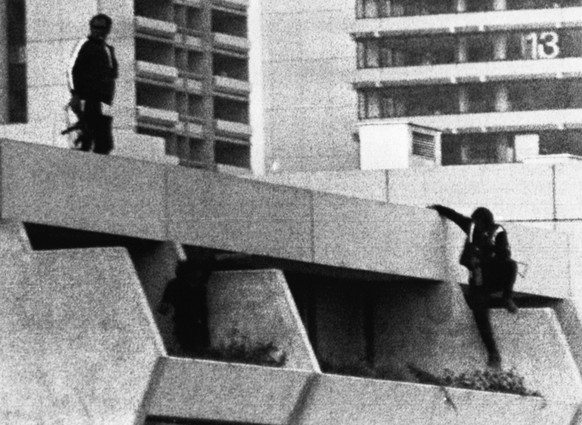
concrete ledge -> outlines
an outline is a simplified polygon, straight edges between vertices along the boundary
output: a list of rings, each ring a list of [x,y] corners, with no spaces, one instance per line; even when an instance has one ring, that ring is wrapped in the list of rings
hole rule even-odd
[[[2,217],[31,222],[160,240],[165,240],[164,168],[155,164],[53,148],[24,143],[10,143],[2,142],[0,146],[2,174]]]
[[[431,218],[433,211],[411,207],[390,205],[385,203],[316,193],[314,197],[314,261],[322,264],[388,273],[397,275],[440,280],[447,280],[445,265],[444,229],[440,223]]]
[[[3,218],[157,240],[174,240],[180,243],[329,266],[428,279],[465,281],[466,274],[457,263],[462,240],[451,240],[453,234],[438,220],[435,212],[420,208],[315,192],[270,184],[218,173],[142,162],[118,157],[104,156],[4,140],[0,143],[2,178],[1,214]],[[567,249],[567,238],[538,229],[520,230],[516,227],[510,236],[517,259],[531,265],[526,281],[518,283],[517,290],[556,297],[569,296],[570,282],[568,256],[562,255]],[[553,267],[545,267],[547,257],[553,260]],[[549,281],[562,283],[547,286]]]
[[[554,302],[552,306],[569,346],[571,354],[578,368],[578,372],[582,372],[582,300],[579,298],[572,298],[570,299],[558,300]]]
[[[231,176],[221,175],[211,172],[179,168],[175,168],[168,171],[168,188],[169,234],[168,239],[178,240],[185,244],[197,245],[303,261],[311,261],[311,197],[307,191],[262,184]]]
[[[285,367],[310,371],[319,371],[319,367],[285,278],[280,270],[259,270],[257,271],[238,271],[214,273],[209,282],[208,288],[209,322],[212,346],[228,345],[234,330],[238,336],[247,338],[252,343],[273,343],[285,352],[287,361]]]
[[[527,384],[530,388],[540,391],[547,400],[554,400],[574,404],[582,404],[582,380],[576,363],[570,351],[570,347],[553,310],[549,308],[521,309],[515,316],[503,310],[491,310],[491,318],[493,329],[503,360],[503,368],[513,368],[526,379]]]
[[[0,376],[1,422],[13,424],[60,421],[64,423],[87,424],[101,423],[134,424],[139,419],[141,405],[156,360],[164,351],[144,296],[128,256],[124,249],[88,249],[69,251],[44,252],[33,255],[30,269],[24,269],[10,281],[2,280],[3,295],[1,303],[0,327],[3,331],[2,335]]]
[[[522,425],[570,425],[578,406],[564,401],[547,401],[541,398],[449,388],[445,389],[434,386],[346,377],[335,375],[322,375],[313,388],[300,422],[301,424],[375,425],[393,424],[422,425],[430,424],[439,425],[505,425],[509,424]]]
[[[357,171],[325,172],[281,173],[273,173],[262,176],[248,176],[251,178],[275,184],[288,186],[352,197],[383,201],[387,201],[387,190],[386,171],[355,170]]]
[[[172,417],[272,425],[282,425],[286,424],[311,375],[309,372],[238,364],[166,357],[162,359],[162,372],[159,384],[153,391],[151,400],[146,412],[150,415]]]

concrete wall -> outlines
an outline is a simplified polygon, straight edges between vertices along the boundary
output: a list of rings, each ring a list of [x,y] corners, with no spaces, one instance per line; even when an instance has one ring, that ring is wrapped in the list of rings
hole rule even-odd
[[[251,178],[275,184],[296,187],[315,191],[319,191],[352,197],[382,201],[386,201],[387,197],[387,178],[386,171],[364,170],[348,171],[328,172],[315,171],[313,172],[290,172],[272,173],[261,176],[248,176]]]
[[[208,286],[208,304],[211,345],[215,347],[228,346],[234,336],[245,338],[252,344],[265,344],[272,343],[286,354],[285,367],[318,372],[319,367],[297,309],[282,272],[277,270],[261,270],[259,271],[236,271],[215,273],[210,280]]]
[[[385,271],[392,274],[409,276],[412,272],[415,277],[433,278],[438,275],[444,280],[445,251],[443,247],[443,229],[438,222],[430,219],[432,211],[402,206],[397,207],[385,203],[356,199],[350,199],[340,196],[315,193],[313,206],[314,236],[314,258],[316,263],[373,271]]]
[[[372,172],[368,171],[270,174],[259,178],[264,181],[296,187],[397,204],[424,207],[437,203],[449,206],[468,215],[478,206],[486,206],[493,211],[497,219],[505,224],[508,230],[515,259],[521,263],[520,272],[526,272],[524,277],[519,277],[516,287],[517,291],[557,297],[568,297],[582,289],[582,212],[582,201],[579,197],[577,188],[582,177],[582,167],[575,164],[539,165],[511,164],[475,166],[456,166],[425,169],[391,170]],[[450,280],[466,281],[466,271],[457,263],[464,236],[454,225],[447,225],[447,254]]]
[[[20,220],[95,231],[140,237],[157,240],[166,240],[164,217],[164,168],[153,164],[70,151],[22,143],[12,143],[1,146],[2,176],[2,217],[14,217]]]
[[[74,132],[64,136],[60,133],[69,125],[64,120],[64,110],[61,119],[38,123],[0,125],[0,137],[12,140],[63,148],[71,149],[78,134]],[[114,129],[113,134],[115,145],[111,155],[171,165],[176,165],[180,161],[176,158],[165,154],[165,142],[163,138],[137,134],[130,130]],[[77,121],[73,116],[70,120],[71,125]]]
[[[385,285],[378,284],[373,287],[351,283],[341,287],[330,285],[326,291],[314,288],[318,300],[316,313],[317,325],[314,343],[320,360],[335,370],[347,370],[345,366],[364,366],[365,358],[371,354],[374,367],[393,380],[415,382],[408,365],[412,365],[434,374],[443,375],[446,369],[459,373],[486,368],[487,354],[478,332],[472,315],[457,284],[426,285],[419,282],[391,282]],[[582,399],[582,383],[576,362],[570,351],[570,347],[553,310],[549,309],[521,309],[515,316],[503,310],[491,310],[494,333],[502,357],[504,369],[514,369],[525,378],[528,387],[539,391],[548,399],[575,402]],[[578,342],[580,331],[576,313],[570,313],[571,324],[568,329],[570,344]],[[372,324],[365,325],[366,315],[370,315]],[[572,345],[572,349],[579,355],[577,345]]]
[[[445,392],[441,387],[346,377],[330,375],[323,375],[315,384],[311,391],[311,396],[301,416],[300,424],[313,424],[378,425],[387,423],[413,425],[504,425],[511,424],[534,425],[570,425],[578,405],[565,400],[546,400],[539,398],[447,388]]]
[[[311,376],[310,372],[293,370],[187,359],[163,358],[157,387],[153,390],[151,400],[146,408],[149,415],[185,418],[196,418],[200,420],[230,421],[235,422],[274,425],[282,425],[287,423]]]
[[[351,77],[355,68],[355,43],[350,39],[349,30],[355,15],[353,1],[329,2],[320,1],[284,3],[274,0],[261,2],[263,45],[264,137],[268,142],[265,147],[266,171],[274,168],[297,171],[318,170],[342,170],[358,168],[358,144],[353,141],[352,133],[357,117],[356,95],[351,86]]]
[[[5,385],[0,389],[2,423],[11,424],[58,422],[64,424],[86,424],[105,423],[132,424],[141,419],[141,406],[156,359],[164,352],[145,299],[126,252],[120,249],[95,249],[34,253],[27,251],[22,229],[3,225],[0,231],[2,242],[1,264],[3,292],[0,325],[2,334],[0,374]]]
[[[231,176],[224,176],[211,172],[201,172],[179,167],[171,170],[168,175],[169,239],[179,240],[183,243],[272,256],[307,261],[311,259],[311,198],[307,192],[291,188],[282,188],[271,185],[265,185]]]
[[[318,193],[199,170],[165,166],[64,150],[29,144],[1,141],[2,190],[1,209],[2,217],[66,227],[132,236],[152,240],[174,240],[181,243],[337,267],[437,280],[465,281],[465,273],[458,265],[458,252],[461,242],[459,233],[442,225],[434,211],[382,202]],[[524,290],[556,296],[570,296],[567,271],[569,259],[565,256],[567,240],[542,229],[511,228],[516,259],[530,264]],[[560,279],[549,287],[546,282]],[[548,258],[554,262],[546,268]],[[525,249],[531,243],[535,250]]]

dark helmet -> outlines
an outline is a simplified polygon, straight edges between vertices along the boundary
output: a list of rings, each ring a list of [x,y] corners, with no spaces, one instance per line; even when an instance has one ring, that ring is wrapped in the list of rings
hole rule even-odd
[[[492,212],[488,209],[484,207],[479,207],[472,213],[471,217],[474,221],[482,224],[486,226],[489,226],[494,224],[494,217]]]

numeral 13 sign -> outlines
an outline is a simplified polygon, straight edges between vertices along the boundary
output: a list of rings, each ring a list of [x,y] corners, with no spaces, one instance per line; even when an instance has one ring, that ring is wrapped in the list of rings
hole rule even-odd
[[[522,56],[526,59],[550,59],[558,57],[560,54],[559,37],[557,33],[553,31],[545,31],[543,32],[531,32],[522,36]]]

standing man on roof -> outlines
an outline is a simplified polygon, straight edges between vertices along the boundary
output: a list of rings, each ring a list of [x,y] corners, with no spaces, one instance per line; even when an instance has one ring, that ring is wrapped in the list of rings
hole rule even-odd
[[[71,94],[70,107],[77,115],[81,124],[82,134],[80,140],[80,150],[104,154],[110,153],[113,148],[112,119],[110,112],[115,90],[115,81],[118,76],[118,65],[113,47],[105,42],[111,30],[112,24],[111,18],[104,14],[97,14],[90,21],[90,33],[88,37],[77,45],[73,54],[68,74],[68,81]]]

